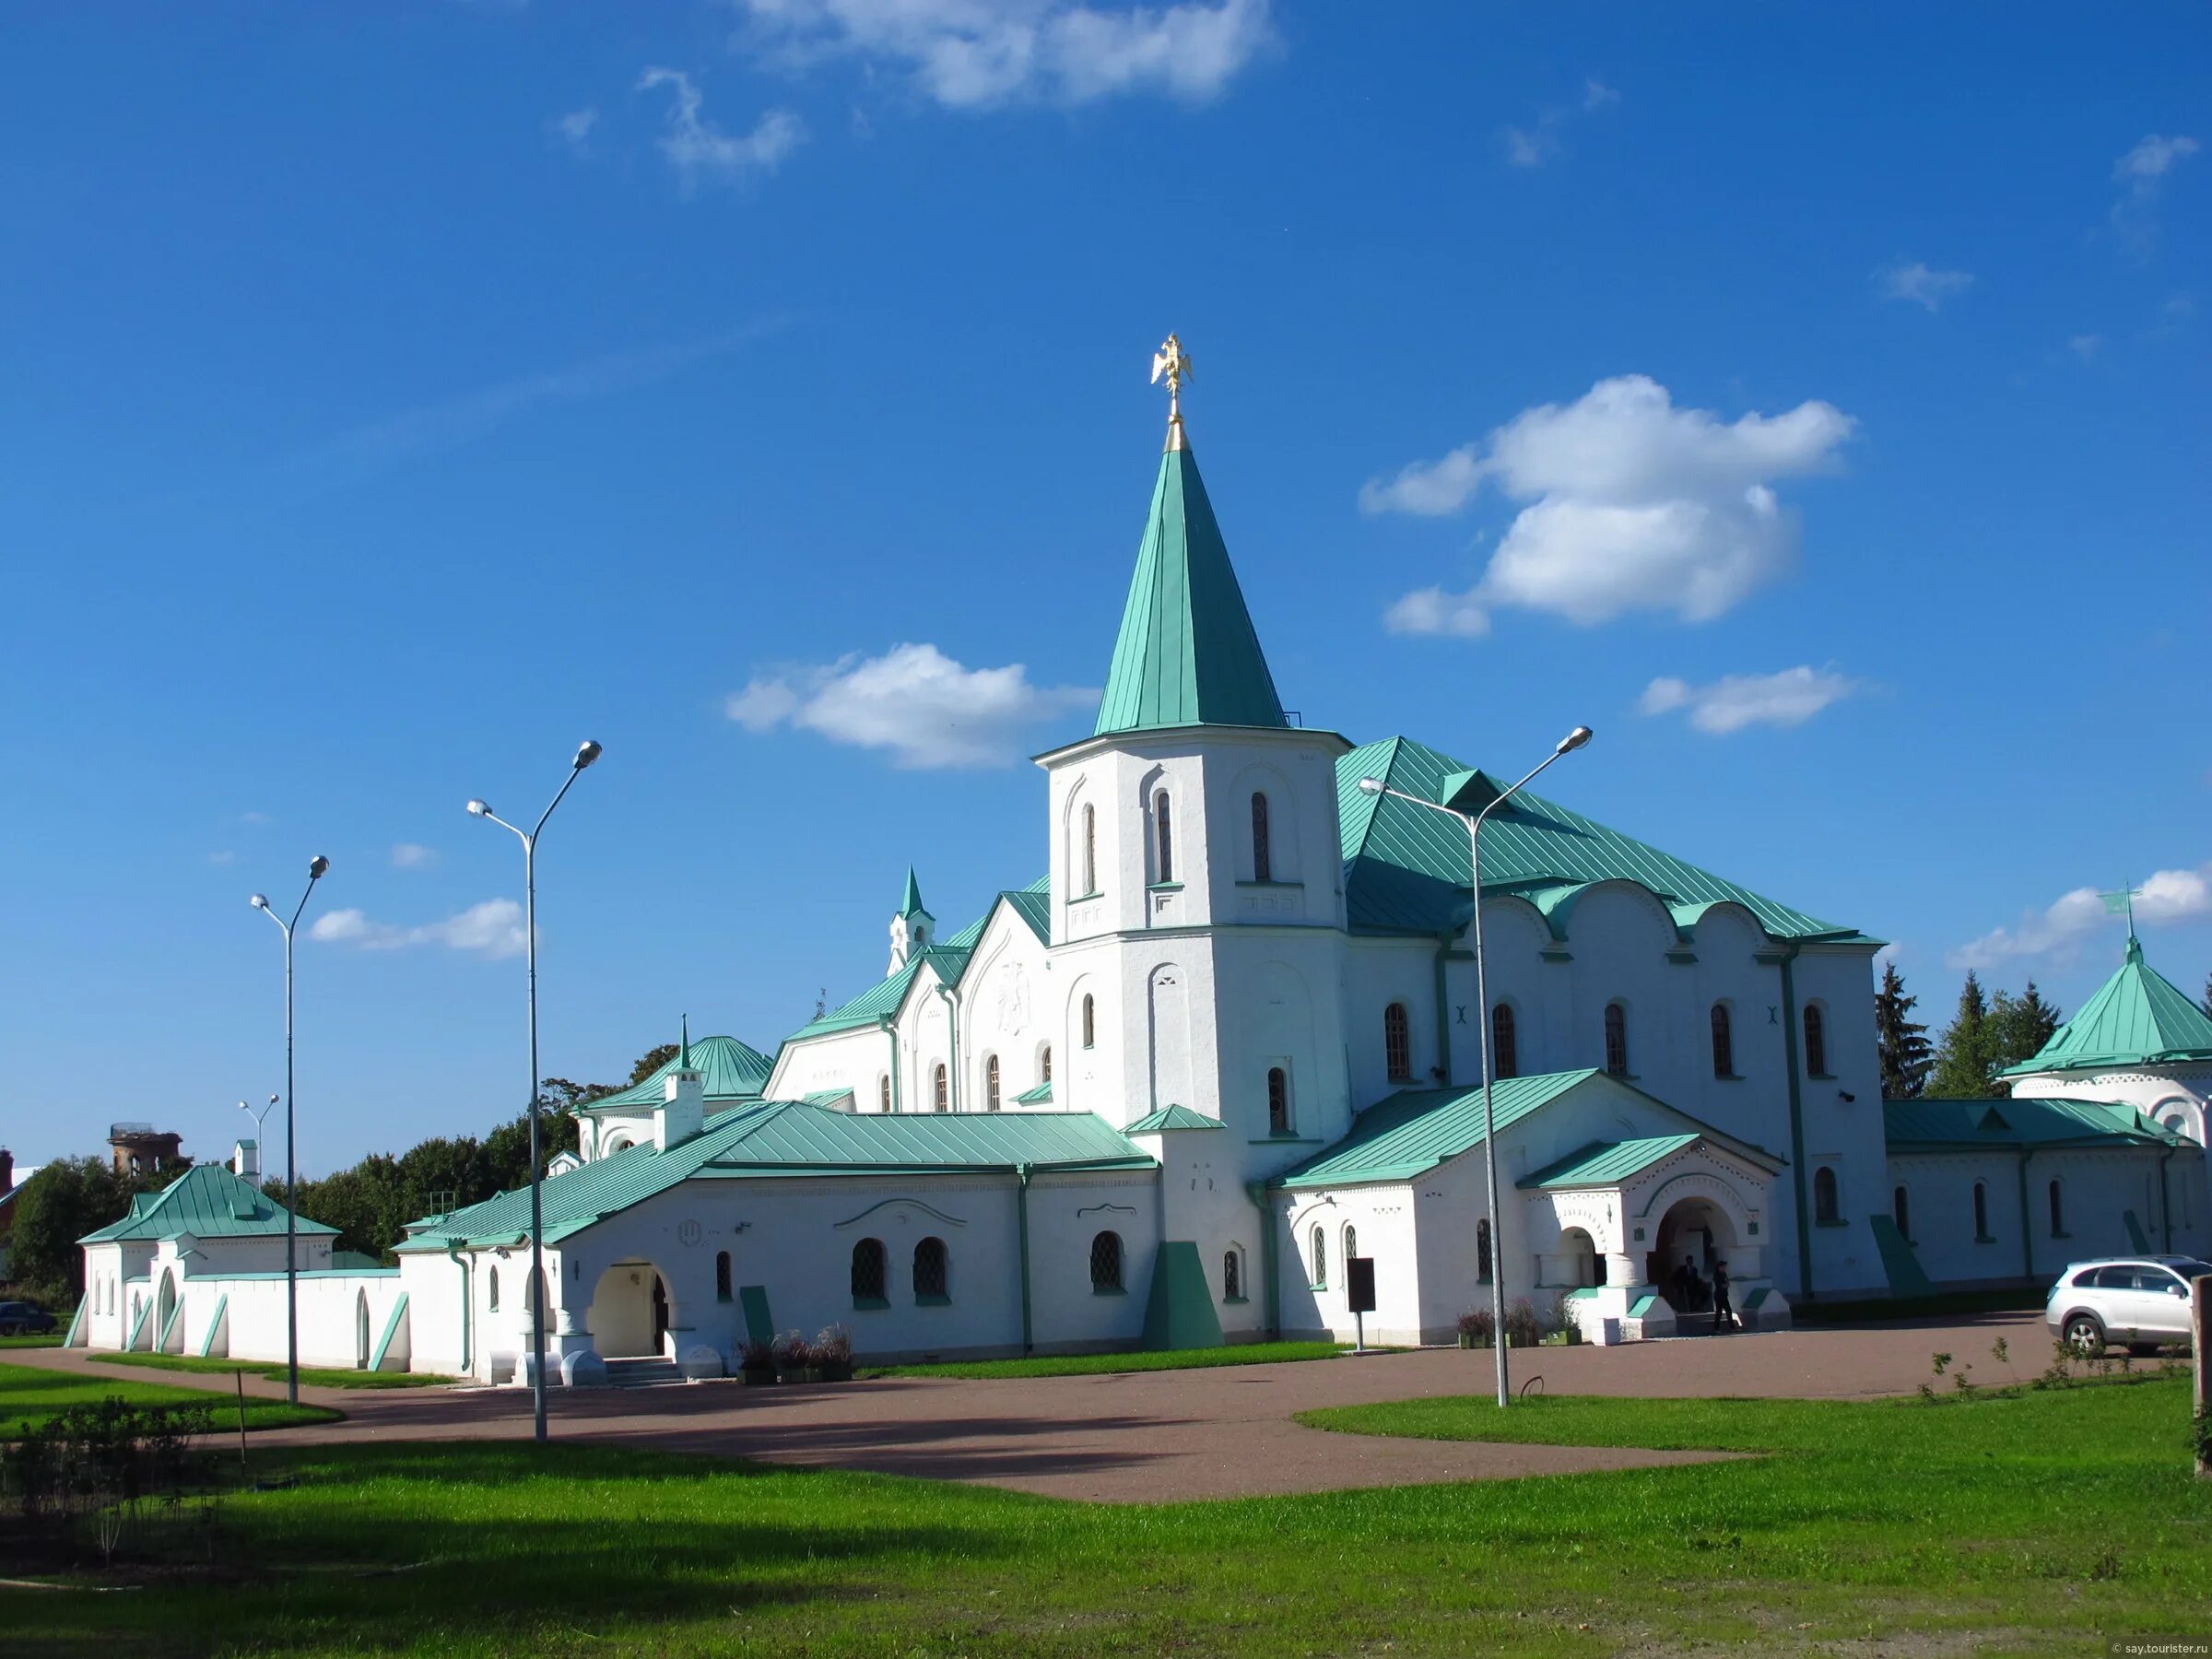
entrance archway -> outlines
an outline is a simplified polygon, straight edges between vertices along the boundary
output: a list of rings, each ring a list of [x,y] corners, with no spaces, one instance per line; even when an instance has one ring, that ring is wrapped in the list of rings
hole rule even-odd
[[[1597,1250],[1592,1235],[1582,1227],[1570,1227],[1561,1231],[1558,1251],[1561,1271],[1566,1276],[1564,1282],[1575,1287],[1602,1286],[1605,1281],[1605,1258]]]
[[[154,1316],[154,1326],[148,1347],[157,1350],[162,1347],[173,1317],[177,1303],[177,1291],[173,1269],[164,1269],[159,1288]]]
[[[1691,1196],[1677,1200],[1663,1216],[1655,1235],[1655,1246],[1646,1256],[1647,1281],[1658,1287],[1677,1313],[1710,1311],[1712,1306],[1711,1288],[1715,1266],[1726,1259],[1726,1253],[1739,1242],[1734,1222],[1721,1206],[1709,1198]]]
[[[365,1290],[357,1290],[356,1314],[356,1369],[365,1371],[369,1368],[371,1358],[371,1319]]]
[[[587,1321],[596,1352],[605,1359],[662,1356],[669,1323],[667,1286],[664,1277],[650,1262],[620,1262],[604,1271],[597,1279]]]

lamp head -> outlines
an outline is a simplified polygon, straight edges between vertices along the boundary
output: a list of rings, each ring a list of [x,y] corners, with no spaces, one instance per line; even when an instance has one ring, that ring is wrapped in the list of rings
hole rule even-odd
[[[587,740],[580,746],[572,764],[574,770],[581,771],[592,765],[603,752],[602,747],[596,740]]]
[[[326,856],[317,855],[311,861],[309,868],[311,882],[318,880],[326,874],[330,866],[330,862]]]
[[[251,1112],[251,1108],[247,1102],[241,1100],[237,1103],[240,1110]]]
[[[1381,795],[1384,791],[1385,786],[1382,779],[1371,777],[1364,777],[1359,780],[1357,787],[1361,793],[1371,795]]]
[[[253,907],[258,910],[265,911],[269,909],[269,903],[265,894],[255,893],[251,896],[250,902]]]
[[[273,1091],[268,1098],[268,1105],[273,1107],[278,1103],[280,1096]]]
[[[1574,728],[1558,744],[1555,752],[1561,755],[1576,750],[1586,745],[1594,735],[1592,729],[1583,724]]]
[[[471,799],[465,805],[465,809],[470,815],[481,818],[488,816],[491,810],[487,802],[481,799]]]

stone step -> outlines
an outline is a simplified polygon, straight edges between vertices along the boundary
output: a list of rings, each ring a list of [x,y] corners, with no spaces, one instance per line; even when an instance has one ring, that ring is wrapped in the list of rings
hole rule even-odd
[[[639,1387],[680,1383],[685,1381],[682,1371],[674,1361],[664,1359],[644,1358],[609,1360],[606,1362],[607,1383],[613,1387]]]

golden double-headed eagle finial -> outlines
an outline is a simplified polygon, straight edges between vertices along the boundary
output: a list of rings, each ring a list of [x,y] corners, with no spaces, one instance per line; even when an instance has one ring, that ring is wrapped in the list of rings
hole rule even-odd
[[[1192,360],[1175,334],[1171,333],[1152,359],[1151,383],[1159,384],[1164,377],[1171,395],[1169,429],[1166,448],[1171,451],[1184,448],[1179,404],[1181,383],[1192,373]]]

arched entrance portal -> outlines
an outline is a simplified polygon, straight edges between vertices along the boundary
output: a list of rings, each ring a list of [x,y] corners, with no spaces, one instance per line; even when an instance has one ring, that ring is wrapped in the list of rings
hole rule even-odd
[[[1569,1227],[1561,1232],[1559,1247],[1560,1282],[1576,1287],[1602,1286],[1605,1282],[1605,1256],[1597,1251],[1591,1234],[1583,1227]]]
[[[1659,1222],[1655,1246],[1646,1256],[1646,1278],[1662,1291],[1677,1314],[1712,1310],[1713,1269],[1739,1241],[1735,1226],[1724,1210],[1708,1198],[1685,1196],[1671,1206]]]
[[[177,1304],[177,1293],[174,1271],[165,1268],[159,1288],[154,1317],[154,1328],[148,1348],[160,1349],[168,1337]]]
[[[605,1359],[662,1356],[669,1323],[668,1295],[665,1278],[652,1264],[634,1261],[617,1264],[605,1271],[598,1279],[587,1320],[595,1351]]]

